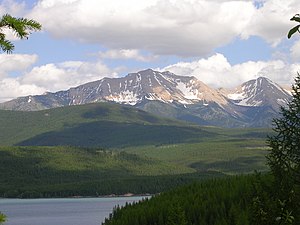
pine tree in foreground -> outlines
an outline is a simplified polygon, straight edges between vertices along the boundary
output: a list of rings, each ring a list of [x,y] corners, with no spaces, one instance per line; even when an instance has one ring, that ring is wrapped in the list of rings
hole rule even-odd
[[[258,196],[254,199],[255,217],[255,224],[259,224],[267,220],[269,224],[278,224],[283,225],[300,224],[300,74],[298,74],[295,79],[295,83],[292,87],[292,98],[285,108],[281,107],[281,117],[273,119],[275,135],[268,138],[268,143],[271,149],[267,157],[267,164],[269,165],[273,179],[272,186],[269,186],[267,189],[258,191]]]
[[[8,53],[12,53],[14,49],[14,45],[11,41],[7,40],[5,32],[6,29],[11,30],[16,37],[20,39],[28,39],[28,37],[31,33],[32,31],[36,31],[41,30],[41,24],[33,20],[31,20],[24,18],[17,18],[12,16],[8,14],[4,14],[6,15],[3,15],[0,21],[0,49],[4,52]]]

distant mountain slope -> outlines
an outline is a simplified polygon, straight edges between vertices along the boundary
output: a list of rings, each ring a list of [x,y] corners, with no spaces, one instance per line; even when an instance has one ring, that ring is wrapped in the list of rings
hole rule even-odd
[[[280,110],[280,107],[285,106],[292,96],[284,89],[277,84],[267,78],[263,77],[259,77],[259,78],[246,82],[241,85],[234,90],[225,95],[234,102],[237,106],[241,106],[238,109],[244,116],[251,126],[262,127],[271,127],[273,118],[277,117]]]
[[[178,121],[157,117],[146,112],[132,107],[109,103],[99,103],[97,104],[89,104],[77,106],[71,106],[31,112],[0,110],[0,141],[1,145],[41,145],[45,146],[62,145],[89,146],[114,147],[120,147],[135,146],[149,144],[166,144],[190,141],[196,138],[216,135],[197,127],[188,125]]]
[[[0,104],[1,109],[30,111],[70,105],[78,105],[97,102],[109,101],[124,104],[135,105],[145,100],[160,101],[166,103],[173,103],[174,101],[183,104],[192,104],[200,102],[204,104],[211,102],[215,102],[221,105],[227,104],[227,99],[223,96],[194,77],[182,76],[178,76],[169,72],[159,72],[149,69],[135,73],[128,74],[126,77],[118,78],[105,78],[101,80],[84,84],[66,91],[61,91],[54,93],[45,93],[44,95],[20,97],[20,98],[4,103]]]
[[[257,79],[246,82],[234,90],[216,90],[207,86],[202,82],[191,76],[179,76],[169,72],[160,72],[149,69],[140,72],[128,74],[126,77],[118,78],[105,78],[101,80],[84,84],[68,90],[54,93],[46,93],[42,95],[21,97],[4,103],[0,103],[0,109],[30,111],[46,109],[72,105],[79,105],[98,102],[113,102],[121,104],[131,105],[144,110],[161,116],[194,122],[203,125],[208,125],[228,127],[258,127],[265,126],[270,127],[272,118],[277,116],[280,106],[285,106],[291,95],[277,84],[266,78],[260,77]]]
[[[268,79],[264,77],[260,77],[258,78],[244,83],[233,91],[233,92],[227,95],[228,98],[234,101],[237,105],[246,106],[270,106],[275,109],[278,109],[278,107],[286,104],[290,98],[290,94],[277,84]]]

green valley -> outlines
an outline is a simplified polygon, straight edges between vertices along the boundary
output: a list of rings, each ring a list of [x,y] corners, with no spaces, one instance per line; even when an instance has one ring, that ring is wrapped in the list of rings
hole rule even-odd
[[[196,142],[200,139],[203,139],[217,135],[216,133],[203,129],[199,126],[168,119],[164,119],[134,108],[115,104],[102,103],[100,104],[91,104],[80,106],[73,106],[34,112],[0,111],[0,144],[5,145],[46,146],[69,145],[75,146],[118,147],[139,146],[147,144],[164,144],[188,142]]]
[[[44,197],[81,195],[90,196],[113,194],[124,194],[130,192],[135,194],[148,193],[157,193],[178,185],[185,184],[204,178],[219,177],[244,173],[251,173],[255,170],[265,171],[266,137],[272,131],[268,129],[254,128],[242,128],[230,129],[200,126],[168,119],[161,118],[131,107],[107,103],[80,105],[33,112],[0,111],[0,140],[2,144],[0,148],[1,196],[6,197]]]

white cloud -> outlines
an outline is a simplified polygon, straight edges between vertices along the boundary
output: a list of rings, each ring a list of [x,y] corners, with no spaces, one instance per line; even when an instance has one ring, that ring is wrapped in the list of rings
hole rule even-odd
[[[144,56],[146,55],[141,54],[139,50],[135,49],[121,49],[119,50],[110,50],[103,52],[99,52],[99,54],[100,58],[109,59],[120,59],[127,60],[132,59],[138,61],[146,62],[151,61],[157,58],[156,56],[150,55]]]
[[[58,64],[48,64],[41,66],[33,68],[30,72],[25,74],[21,79],[22,83],[27,84],[34,84],[48,91],[53,92],[66,89],[83,84],[84,83],[101,79],[104,77],[115,77],[117,74],[101,62],[91,63],[87,62],[71,61]]]
[[[7,100],[21,96],[42,94],[47,91],[54,92],[67,89],[89,82],[101,79],[105,77],[116,77],[117,75],[118,68],[114,70],[109,69],[106,65],[101,62],[102,61],[91,63],[92,62],[69,61],[57,64],[48,64],[32,68],[29,72],[25,72],[22,76],[14,77],[9,77],[7,76],[0,79],[0,102],[7,101]]]
[[[0,54],[0,77],[2,77],[6,76],[8,72],[17,71],[24,71],[34,64],[38,59],[38,56],[36,55],[20,54]]]
[[[300,40],[299,40],[297,41],[296,41],[292,47],[290,49],[290,55],[294,61],[299,61],[300,59]]]
[[[80,41],[92,43],[98,43],[110,49],[139,49],[149,51],[155,55],[169,55],[192,56],[206,55],[213,49],[221,46],[229,42],[242,31],[254,14],[256,9],[251,1],[234,1],[230,2],[205,0],[149,0],[145,1],[135,0],[122,1],[100,0],[79,0],[67,1],[41,0],[32,11],[29,15],[42,23],[45,29],[53,34],[56,38],[72,38]]]
[[[149,0],[145,1],[137,0],[39,0],[33,9],[27,15],[25,1],[18,3],[13,0],[5,0],[0,3],[0,13],[8,12],[16,16],[22,16],[35,19],[43,24],[43,29],[50,33],[57,38],[70,38],[78,41],[97,44],[109,50],[99,53],[100,59],[127,59],[145,62],[151,61],[160,55],[169,55],[206,57],[216,48],[227,44],[235,38],[240,37],[246,39],[253,35],[260,36],[275,47],[286,35],[287,31],[295,25],[290,19],[300,7],[300,0],[294,0],[285,1],[279,0],[238,0],[234,1],[224,0]],[[107,76],[116,76],[121,68],[111,69],[100,61],[91,63],[78,61],[72,61],[55,64],[48,64],[31,68],[38,58],[36,55],[0,55],[0,100],[30,94],[39,94],[45,91],[56,91],[64,89]],[[225,87],[234,86],[261,75],[266,76],[277,82],[290,85],[300,65],[296,63],[290,65],[283,60],[278,60],[247,62],[236,65],[231,65],[223,54],[216,54],[210,57],[191,62],[181,62],[165,67],[177,74],[194,75],[209,85],[216,87]],[[291,56],[295,61],[300,59],[300,42],[296,42],[290,50]],[[16,71],[23,72],[23,76],[8,78],[8,74]],[[151,53],[145,56],[144,52]]]
[[[256,35],[262,37],[274,46],[280,43],[283,38],[286,38],[288,30],[296,24],[292,22],[291,23],[290,18],[295,15],[300,7],[300,1],[296,0],[283,1],[281,0],[266,0],[263,4],[263,6],[256,10],[256,11],[252,18],[242,32],[242,37],[245,38],[249,37],[251,35]]]
[[[285,36],[288,30],[294,24],[288,20],[295,14],[295,9],[300,8],[300,2],[296,0],[283,1],[279,0],[259,0],[255,1],[245,0],[228,1],[224,0],[149,0],[145,1],[135,0],[122,1],[117,0],[40,0],[29,15],[42,23],[45,29],[58,38],[71,38],[81,42],[97,43],[109,49],[134,49],[145,50],[157,55],[200,56],[204,56],[211,53],[213,49],[225,45],[237,37],[247,38],[253,35],[260,36],[275,47]]]
[[[283,85],[291,85],[296,74],[300,69],[300,64],[287,64],[281,60],[261,61],[250,61],[240,64],[235,65],[231,65],[225,57],[221,54],[216,54],[206,59],[201,59],[197,61],[189,62],[180,62],[166,67],[160,70],[167,70],[179,75],[186,75],[190,76],[192,75],[210,86],[217,88],[222,87],[232,88],[237,86],[244,82],[249,80],[254,79],[260,76],[268,77],[270,79]]]
[[[67,61],[59,64],[48,64],[34,67],[20,77],[10,77],[6,76],[0,77],[0,102],[21,96],[41,94],[47,91],[53,92],[63,90],[105,77],[117,77],[120,68],[110,69],[100,61],[96,62]],[[208,85],[216,88],[221,87],[231,88],[241,84],[241,83],[261,76],[265,76],[278,83],[290,86],[293,82],[293,78],[300,69],[300,64],[288,64],[281,60],[261,61],[249,61],[241,64],[231,65],[223,54],[216,54],[205,59],[204,58],[190,62],[180,62],[161,69],[162,70],[168,70],[179,75],[183,75],[194,76]],[[30,58],[29,56],[25,57],[19,56],[20,60],[13,63],[3,64],[2,69],[6,67],[6,73],[17,70],[16,65],[22,65],[19,69],[27,69],[35,61],[35,57],[31,56],[32,60],[25,62],[21,61],[25,58]]]
[[[17,78],[5,78],[0,80],[0,88],[1,92],[0,97],[0,102],[4,102],[20,96],[25,96],[34,94],[41,93],[45,92],[45,89],[42,88],[37,86],[34,84],[24,84]]]
[[[23,16],[26,11],[26,6],[25,1],[19,2],[17,2],[13,0],[3,0],[0,4],[0,15],[3,15],[7,13],[12,15],[16,17]]]

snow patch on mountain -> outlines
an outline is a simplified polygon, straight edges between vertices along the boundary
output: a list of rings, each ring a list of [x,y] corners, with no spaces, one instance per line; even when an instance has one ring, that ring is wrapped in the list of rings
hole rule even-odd
[[[123,92],[122,92],[118,95],[110,95],[108,98],[108,100],[116,102],[121,104],[136,105],[140,100],[137,95],[134,92],[127,90]]]
[[[177,83],[177,87],[181,92],[182,93],[184,98],[192,100],[201,100],[198,98],[199,90],[195,89],[194,89],[191,87],[189,87],[184,83],[180,81],[180,82]]]
[[[233,101],[237,105],[242,106],[255,107],[265,105],[270,105],[275,108],[286,105],[288,100],[290,97],[289,93],[287,92],[277,84],[267,78],[263,77],[258,78],[244,83],[240,86],[236,88],[232,93],[227,94],[227,98]]]
[[[234,93],[232,94],[228,94],[227,97],[232,100],[236,101],[237,100],[241,100],[245,98],[244,93]]]

